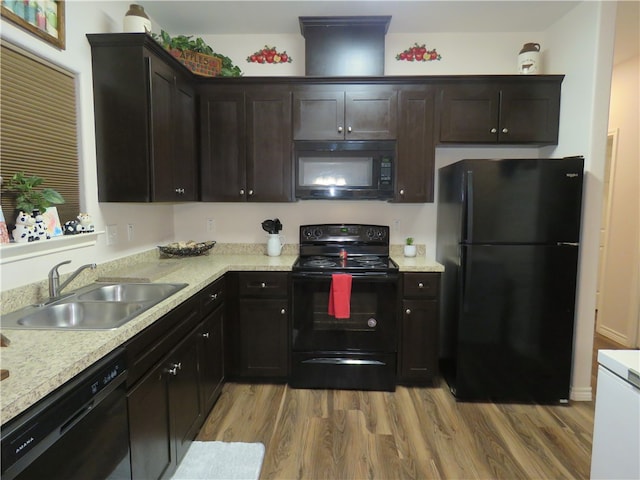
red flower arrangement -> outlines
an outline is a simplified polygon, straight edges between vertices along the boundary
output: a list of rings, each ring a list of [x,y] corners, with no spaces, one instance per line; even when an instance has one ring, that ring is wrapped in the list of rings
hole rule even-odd
[[[416,42],[413,46],[396,55],[396,60],[415,61],[426,61],[441,60],[441,56],[435,49],[427,50],[425,45],[420,45]]]
[[[276,47],[272,47],[265,45],[264,48],[247,57],[247,62],[252,63],[272,63],[276,64],[283,63],[292,63],[292,58],[285,52],[277,52]]]

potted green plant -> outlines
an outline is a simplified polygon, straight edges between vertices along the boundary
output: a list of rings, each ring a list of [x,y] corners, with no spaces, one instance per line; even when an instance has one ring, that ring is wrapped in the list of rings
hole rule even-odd
[[[224,55],[214,52],[212,48],[201,38],[192,39],[192,36],[179,35],[172,38],[166,31],[162,30],[160,35],[152,34],[152,37],[158,42],[176,58],[194,73],[205,76],[223,76],[238,77],[242,75],[240,68],[234,65],[230,58]]]
[[[39,188],[44,182],[43,178],[35,175],[29,176],[25,175],[24,172],[18,172],[12,176],[7,186],[5,187],[8,192],[15,196],[17,210],[30,214],[37,210],[42,213],[52,205],[63,204],[65,201],[62,195],[54,189],[48,188]]]
[[[405,242],[404,251],[404,256],[407,257],[415,257],[417,253],[417,248],[415,244],[414,246],[414,241],[413,237],[407,237]]]

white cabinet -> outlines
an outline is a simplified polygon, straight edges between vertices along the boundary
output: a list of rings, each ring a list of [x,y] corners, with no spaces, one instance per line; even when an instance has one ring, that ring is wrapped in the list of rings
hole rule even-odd
[[[599,367],[598,371],[591,467],[591,479],[636,479],[640,478],[640,410],[640,350],[601,350],[598,354]]]

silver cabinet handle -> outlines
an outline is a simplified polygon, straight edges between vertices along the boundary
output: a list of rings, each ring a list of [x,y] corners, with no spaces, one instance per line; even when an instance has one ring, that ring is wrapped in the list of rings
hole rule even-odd
[[[405,312],[407,314],[411,314],[411,310],[410,309],[406,309]]]
[[[205,339],[209,339],[210,335],[209,332],[206,332],[201,334],[201,337]]]
[[[183,195],[185,193],[185,189],[183,188],[176,188],[175,191],[176,194]]]
[[[352,132],[352,128],[350,125],[347,129],[348,133],[351,133]]]
[[[261,282],[260,287],[262,288],[266,288],[266,284],[265,282]]]
[[[421,282],[418,283],[418,288],[422,289],[423,287],[424,289],[424,284]]]
[[[507,134],[509,132],[508,128],[503,128],[502,131],[502,133]]]
[[[250,189],[248,192],[248,195],[251,196],[254,194],[254,191]]]
[[[338,130],[338,133],[342,133],[343,131],[343,127],[341,126],[339,126],[337,130]]]
[[[399,191],[400,195],[404,195],[405,193],[404,189],[402,189]]]
[[[492,128],[490,131],[490,133],[495,134],[493,133],[497,133],[497,129],[496,128]]]
[[[182,368],[180,361],[179,363],[175,363],[170,366],[167,370],[167,373],[173,376],[177,376],[177,372]]]
[[[245,190],[243,189],[241,189],[239,193],[241,195],[245,195]]]
[[[212,300],[216,300],[218,296],[218,293],[213,293],[215,294],[210,294],[210,299]]]
[[[283,308],[283,310],[282,308],[280,312],[282,315],[286,314],[286,309]]]

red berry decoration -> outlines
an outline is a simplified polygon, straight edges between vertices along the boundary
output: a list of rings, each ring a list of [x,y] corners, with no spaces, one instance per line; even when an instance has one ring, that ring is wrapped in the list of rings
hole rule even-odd
[[[419,45],[418,43],[414,43],[414,45],[397,54],[395,58],[399,61],[416,61],[420,62],[437,60],[441,60],[441,55],[437,53],[436,49],[427,50],[425,45]]]
[[[292,63],[292,58],[285,52],[278,52],[276,47],[271,47],[266,45],[263,49],[257,51],[253,54],[247,57],[247,62],[252,63],[268,63],[273,64],[288,63]]]

